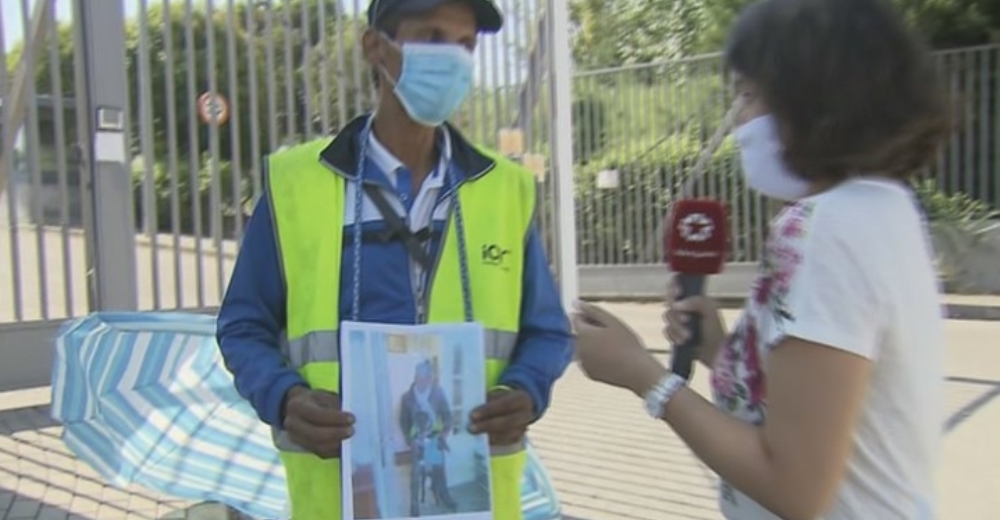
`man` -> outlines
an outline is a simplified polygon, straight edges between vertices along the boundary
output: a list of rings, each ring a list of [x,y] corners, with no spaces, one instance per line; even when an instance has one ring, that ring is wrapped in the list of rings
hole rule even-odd
[[[456,505],[448,490],[446,474],[444,470],[443,452],[447,450],[447,438],[453,427],[452,415],[447,397],[435,378],[433,366],[429,360],[424,360],[416,367],[413,384],[401,398],[399,418],[400,427],[407,439],[413,457],[411,475],[410,516],[419,516],[419,507],[420,491],[424,485],[424,469],[429,470],[434,498],[454,513]],[[427,456],[432,453],[442,459],[438,465]]]
[[[472,146],[446,122],[471,89],[474,50],[478,34],[501,29],[501,14],[489,0],[376,0],[368,9],[369,26],[360,43],[379,85],[377,112],[348,123],[335,138],[306,143],[270,156],[267,162],[266,192],[249,222],[227,294],[220,309],[218,337],[222,354],[238,389],[272,428],[286,471],[294,520],[341,518],[340,446],[353,432],[353,415],[340,410],[339,324],[343,320],[400,324],[478,322],[486,329],[487,403],[470,414],[470,431],[490,435],[494,517],[499,520],[520,520],[520,483],[526,460],[523,437],[528,427],[546,411],[553,383],[560,377],[573,356],[569,328],[534,221],[536,186],[531,173],[504,158]]]

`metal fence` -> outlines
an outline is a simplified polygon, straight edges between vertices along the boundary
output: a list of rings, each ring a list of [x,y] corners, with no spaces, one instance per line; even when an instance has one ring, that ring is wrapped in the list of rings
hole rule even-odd
[[[632,265],[658,263],[663,255],[658,227],[672,196],[728,107],[731,99],[722,60],[719,55],[577,73],[574,100],[577,190],[578,256],[581,265]],[[927,175],[945,193],[962,193],[1000,209],[1000,45],[936,52],[935,57],[955,101],[958,125]],[[743,186],[738,157],[730,137],[716,155],[707,176],[697,187],[700,194],[723,200],[729,205],[733,238],[732,261],[757,261],[771,208]]]
[[[335,132],[350,119],[373,108],[372,72],[361,56],[360,42],[368,0],[103,0],[121,4],[125,14],[125,54],[128,78],[126,108],[126,158],[131,167],[136,244],[136,287],[139,309],[207,308],[219,304],[233,265],[244,223],[261,191],[261,160],[268,152]],[[84,77],[74,0],[54,0],[42,19],[34,20],[31,6],[49,0],[5,0],[0,15],[0,59],[10,66],[0,68],[5,120],[11,120],[16,77],[23,77],[27,111],[23,125],[6,125],[2,134],[18,142],[7,159],[10,182],[0,192],[0,323],[58,319],[87,313],[93,292],[92,265],[99,252],[88,250],[86,177],[76,152],[82,114],[75,107]],[[545,68],[543,2],[532,0],[499,0],[498,4],[507,16],[502,33],[481,38],[477,53],[477,88],[455,121],[476,143],[498,146],[497,128],[517,126],[524,132],[524,152],[539,151],[549,132],[541,76]]]
[[[127,77],[126,158],[131,167],[132,191],[118,194],[134,201],[136,287],[139,309],[203,308],[218,305],[231,271],[245,219],[261,190],[260,162],[268,152],[332,132],[373,105],[370,73],[358,47],[367,0],[206,1],[117,0],[124,6]],[[45,19],[33,20],[29,0],[4,0],[0,19],[0,85],[4,122],[12,120],[17,94],[27,99],[24,125],[4,125],[0,136],[18,141],[14,152],[2,158],[10,178],[5,191],[0,182],[0,323],[58,319],[87,313],[93,292],[94,241],[85,240],[88,176],[82,171],[78,144],[86,109],[76,96],[86,84],[72,0],[55,0]],[[658,263],[658,226],[672,192],[730,102],[725,73],[717,55],[670,62],[577,73],[573,101],[579,263],[587,265]],[[548,156],[550,128],[546,78],[545,17],[537,0],[499,0],[508,20],[501,34],[483,38],[477,51],[477,88],[454,122],[479,144],[499,146],[498,130],[515,126],[524,133],[524,151]],[[997,97],[1000,50],[997,46],[938,53],[965,117],[933,172],[943,189],[966,191],[994,204],[998,202],[1000,107]],[[768,213],[761,201],[743,188],[732,143],[725,144],[699,192],[725,199],[731,208],[735,261],[755,261]],[[543,178],[539,184],[543,203],[539,218],[551,245],[554,184]],[[133,283],[131,272],[123,272],[124,283]]]

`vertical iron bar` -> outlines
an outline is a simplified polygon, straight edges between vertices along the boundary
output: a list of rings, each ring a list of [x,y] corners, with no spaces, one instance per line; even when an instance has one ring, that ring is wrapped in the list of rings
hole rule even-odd
[[[632,232],[626,209],[628,202],[628,191],[624,186],[624,180],[634,173],[635,163],[630,160],[622,163],[626,166],[620,169],[618,175],[618,185],[613,189],[612,208],[614,220],[617,226],[615,237],[612,263],[619,265],[626,263],[626,251],[628,238]],[[636,92],[636,77],[641,73],[642,69],[638,68],[621,73],[622,82],[619,87],[621,107],[621,113],[630,115],[634,114],[631,110]],[[638,155],[636,139],[629,139],[631,130],[624,126],[620,129],[626,138],[622,151],[626,158],[632,158]],[[637,126],[641,124],[641,120],[637,120],[632,123]]]
[[[650,197],[656,182],[656,167],[648,171],[642,171],[633,178],[635,207],[631,211],[637,229],[633,234],[631,248],[631,257],[630,264],[639,265],[647,263],[645,256],[646,246],[656,231],[648,224],[655,213],[655,207]],[[658,107],[656,103],[656,93],[660,90],[658,70],[656,63],[647,65],[645,74],[647,78],[648,85],[641,90],[642,94],[639,98],[637,109],[644,121],[644,135],[648,136],[643,147],[651,156],[659,153],[659,140],[664,137],[657,129],[656,115]]]
[[[513,83],[507,84],[512,90],[511,96],[514,106],[519,105],[517,100],[519,89],[523,87],[522,83],[524,79],[523,74],[524,53],[522,37],[525,21],[518,8],[521,0],[511,0],[511,4],[508,3],[506,12],[510,14],[508,15],[519,23],[511,24],[512,37],[513,41]],[[512,113],[511,118],[516,118],[517,114]],[[521,118],[529,115],[527,114],[521,114]]]
[[[486,69],[485,62],[488,47],[480,46],[478,60],[478,88],[474,87],[477,97],[482,101],[478,102],[480,110],[480,116],[477,122],[476,129],[472,134],[474,139],[482,143],[495,142],[497,135],[487,135],[490,118],[489,115],[489,98],[488,91],[485,87],[486,83]]]
[[[949,162],[948,181],[945,189],[948,193],[952,193],[958,190],[960,165],[959,161],[960,147],[960,130],[957,124],[951,133],[950,143],[948,147]],[[954,55],[950,54],[944,54],[946,61],[950,66],[946,68],[949,72],[949,83],[952,97],[960,103],[964,103],[960,90],[960,67]]]
[[[938,188],[945,186],[947,171],[947,165],[946,161],[947,153],[945,146],[938,150],[935,161],[933,181]],[[937,53],[934,57],[934,62],[939,72],[946,81],[948,72],[945,63],[944,57]],[[953,95],[948,98],[953,100]]]
[[[341,7],[340,0],[337,0],[334,4],[336,10],[335,15],[336,50],[337,56],[337,72],[336,76],[337,88],[338,122],[335,131],[346,124],[348,120],[348,113],[347,80],[348,75],[345,52],[345,31],[344,24],[345,18]],[[357,23],[352,20],[351,24]]]
[[[519,51],[516,47],[512,47],[512,32],[516,33],[517,29],[516,26],[503,31],[498,35],[502,42],[502,58],[498,64],[502,69],[502,75],[503,81],[497,81],[501,84],[504,109],[504,113],[497,120],[498,127],[506,127],[515,116],[516,105],[516,101],[510,92],[516,92],[516,88],[512,80],[512,73],[511,68],[512,64],[516,64]],[[502,12],[507,13],[511,13],[510,4],[510,0],[502,0]],[[507,18],[513,18],[509,14]]]
[[[32,216],[35,224],[36,260],[38,291],[39,317],[44,320],[49,318],[48,301],[48,267],[46,241],[48,232],[46,228],[42,192],[42,175],[39,157],[39,123],[38,100],[35,82],[36,51],[30,38],[25,38],[21,59],[26,72],[27,104],[27,117],[24,123],[26,158],[26,165],[31,175],[32,191]],[[31,29],[30,8],[28,0],[21,0],[22,23],[26,35]]]
[[[265,30],[264,28],[266,71],[267,79],[266,88],[267,92],[268,122],[267,128],[268,132],[268,152],[274,152],[279,146],[278,134],[279,130],[277,118],[277,94],[275,52],[274,36],[275,32],[274,23],[274,15],[271,2],[266,2],[263,6],[265,13]]]
[[[995,58],[993,68],[994,85],[991,91],[993,95],[993,101],[995,114],[993,119],[994,123],[992,141],[995,143],[1000,143],[1000,45],[994,47]],[[991,177],[994,183],[993,198],[992,204],[996,208],[1000,209],[1000,147],[994,147],[993,152],[993,167]]]
[[[218,120],[211,120],[208,124],[209,149],[210,229],[215,252],[216,274],[216,286],[220,299],[225,290],[225,273],[223,260],[224,256],[222,241],[222,215],[223,211],[222,200],[220,153],[220,126],[222,122]],[[205,15],[207,68],[208,91],[214,95],[218,95],[218,83],[216,75],[217,61],[215,36],[216,28],[214,0],[205,0]],[[231,174],[236,175],[230,167]]]
[[[979,96],[979,143],[979,163],[975,169],[976,174],[979,179],[979,188],[976,195],[976,199],[989,202],[989,152],[990,148],[989,133],[989,103],[991,95],[990,88],[990,74],[989,65],[990,49],[983,49],[976,51],[980,65],[979,70],[980,81]]]
[[[650,213],[650,225],[651,234],[648,238],[650,245],[645,248],[646,254],[645,263],[656,264],[662,256],[662,241],[658,235],[662,233],[661,223],[664,219],[663,208],[663,202],[667,192],[668,172],[660,171],[655,174],[655,187],[651,195],[653,203]],[[666,100],[669,93],[670,78],[668,66],[662,65],[658,74],[660,80],[653,96],[657,114],[661,107],[667,107]],[[659,122],[654,128],[654,134],[670,141],[671,137],[671,126],[666,117],[653,117]]]
[[[492,35],[488,40],[491,60],[479,60],[479,65],[484,71],[485,80],[480,84],[480,88],[492,94],[493,115],[488,124],[489,139],[485,142],[497,144],[498,133],[505,120],[500,88],[502,83],[499,71],[502,62],[500,49],[501,43],[499,35]],[[487,61],[489,61],[492,69],[491,73],[487,73]]]
[[[149,39],[148,0],[140,0],[138,18],[139,28],[138,75],[134,79],[139,92],[139,106],[140,144],[144,173],[144,183],[143,218],[146,234],[150,244],[150,271],[153,296],[153,309],[162,309],[162,298],[160,285],[159,234],[158,211],[156,193],[156,180],[154,176],[154,140],[152,107],[154,102],[152,98],[151,85],[150,47]]]
[[[317,10],[319,37],[320,55],[321,59],[320,66],[320,87],[321,123],[322,128],[321,135],[326,136],[332,132],[329,84],[330,48],[327,32],[327,19],[326,6],[327,0],[319,0],[317,3]],[[343,99],[338,98],[338,102],[343,103]]]
[[[73,41],[74,91],[76,127],[76,139],[73,145],[77,156],[77,165],[81,189],[81,210],[84,230],[85,294],[88,311],[99,307],[99,301],[96,280],[94,274],[96,270],[97,258],[94,236],[96,215],[93,200],[93,185],[94,177],[91,159],[91,149],[88,143],[90,136],[90,109],[86,54],[84,47],[86,42],[83,30],[74,30]],[[82,27],[84,20],[80,3],[74,2],[72,23],[78,27]],[[0,67],[0,75],[5,73],[5,67]],[[0,36],[0,47],[5,39]],[[0,28],[4,24],[0,20]]]
[[[60,236],[62,255],[63,292],[65,317],[74,317],[73,257],[69,233],[71,222],[70,208],[72,203],[69,191],[69,182],[66,123],[65,118],[65,101],[63,95],[63,81],[62,77],[59,35],[54,13],[49,12],[50,19],[47,24],[47,30],[49,58],[49,74],[51,81],[51,94],[53,102],[55,142],[55,152],[58,176],[60,211]]]
[[[355,111],[353,115],[360,115],[364,110],[364,106],[363,101],[367,95],[362,78],[363,64],[364,63],[360,41],[360,36],[367,24],[363,21],[358,21],[358,17],[349,17],[348,19],[353,29],[349,33],[354,40],[352,47],[353,52],[352,71],[354,83],[354,90],[355,94],[354,99]],[[361,14],[366,12],[361,4],[360,0],[353,0],[353,13]],[[347,123],[345,121],[340,124]]]
[[[257,10],[249,5],[246,9],[247,55],[247,62],[249,91],[248,102],[249,108],[250,130],[251,174],[254,199],[262,193],[262,181],[261,174],[262,170],[261,159],[260,114],[259,107],[260,103],[257,74],[257,47],[256,16]]]
[[[11,290],[14,321],[22,321],[24,317],[23,310],[24,302],[23,297],[20,249],[19,217],[18,213],[19,199],[16,165],[12,152],[0,158],[3,163],[2,167],[8,174],[8,180],[6,186],[7,205],[9,225],[9,237],[11,265]],[[4,103],[0,107],[3,113],[3,121],[11,120],[10,114],[12,110],[10,91],[11,78],[7,66],[1,66],[0,71],[0,84],[4,88],[0,92],[3,96]],[[0,61],[5,65],[8,61],[8,55],[6,45],[5,23],[2,10],[0,8]],[[0,133],[3,137],[2,142],[14,141],[13,136],[7,137],[10,132],[18,132],[19,128],[11,128],[7,125],[2,125]]]
[[[282,33],[283,37],[284,62],[283,67],[285,75],[285,108],[284,113],[286,134],[282,143],[286,145],[298,141],[297,137],[299,133],[297,125],[296,112],[297,108],[296,97],[295,65],[292,42],[296,35],[291,16],[292,5],[289,0],[285,0],[281,8],[283,29]]]
[[[526,71],[526,97],[528,112],[522,116],[525,138],[525,142],[537,145],[534,128],[536,109],[535,89],[531,82],[535,79],[535,75],[530,68]],[[541,8],[537,6],[534,13],[530,10],[528,1],[519,1],[520,15],[524,23],[525,38],[526,48],[527,65],[531,67],[532,63],[530,59],[531,53],[530,44],[534,40],[534,46],[545,45],[541,40],[541,34],[537,34],[533,40],[531,33],[531,28],[542,25],[535,22]]]
[[[175,68],[173,11],[170,0],[162,0],[161,8],[163,15],[162,25],[164,53],[164,83],[167,145],[167,163],[170,191],[170,205],[173,259],[174,306],[181,309],[184,305],[184,281],[182,257],[181,228],[182,223],[180,198],[179,155]]]
[[[974,111],[976,89],[974,55],[974,51],[960,51],[963,58],[964,84],[965,95],[963,100],[965,128],[962,139],[964,158],[960,172],[964,179],[964,190],[967,195],[974,197],[974,181],[973,170],[975,136],[974,131],[975,116]]]
[[[301,102],[305,108],[303,125],[305,140],[311,140],[315,134],[315,121],[317,114],[314,108],[316,102],[313,98],[312,87],[313,71],[317,68],[312,62],[312,37],[310,25],[311,21],[309,2],[302,2],[301,6],[302,62],[301,68],[303,89]]]
[[[190,189],[193,217],[193,228],[192,237],[195,248],[196,282],[196,305],[200,308],[205,306],[205,276],[203,262],[203,251],[202,238],[203,234],[202,217],[202,205],[200,185],[200,158],[199,131],[197,111],[197,102],[198,98],[196,69],[197,65],[195,54],[196,43],[194,31],[192,0],[185,0],[184,18],[185,38],[185,57],[186,83],[188,119],[188,160]]]
[[[240,89],[238,73],[238,44],[235,33],[238,22],[236,15],[235,0],[228,0],[226,21],[228,88],[230,109],[229,130],[229,155],[231,178],[232,200],[235,224],[232,239],[241,239],[243,227],[243,212],[244,174],[242,160],[241,133],[242,132],[241,117]],[[250,104],[255,104],[256,99],[251,99]]]

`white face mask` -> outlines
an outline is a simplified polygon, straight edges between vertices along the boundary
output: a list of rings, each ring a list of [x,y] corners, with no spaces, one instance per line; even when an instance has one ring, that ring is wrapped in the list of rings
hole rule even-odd
[[[743,173],[750,188],[766,196],[788,201],[797,200],[807,195],[811,188],[810,183],[790,171],[783,158],[783,147],[779,138],[775,119],[770,115],[764,115],[746,122],[735,130],[735,136],[740,151]]]

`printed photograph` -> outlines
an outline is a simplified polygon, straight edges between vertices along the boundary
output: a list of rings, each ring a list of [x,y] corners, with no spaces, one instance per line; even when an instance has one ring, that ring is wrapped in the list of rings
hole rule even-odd
[[[475,324],[406,327],[351,323],[345,323],[342,333],[341,360],[344,408],[356,415],[355,436],[345,444],[343,456],[344,472],[350,472],[350,493],[344,492],[345,519],[447,518],[457,520],[487,520],[491,518],[488,438],[468,433],[469,414],[485,401],[485,360],[482,328]]]

